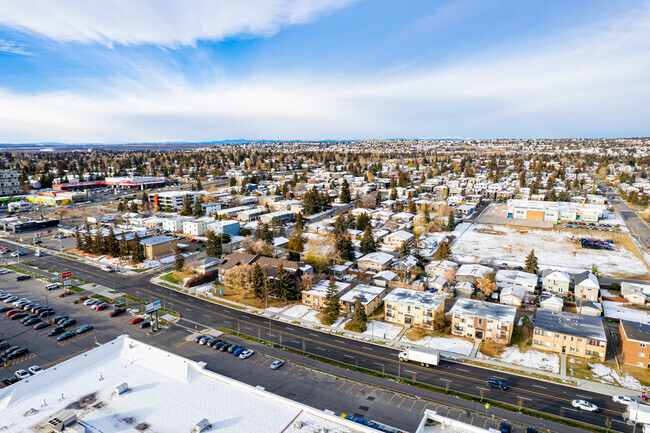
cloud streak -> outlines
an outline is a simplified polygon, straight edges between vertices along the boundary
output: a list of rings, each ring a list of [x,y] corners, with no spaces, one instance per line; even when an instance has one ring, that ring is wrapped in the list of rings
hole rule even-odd
[[[23,55],[33,55],[28,51],[27,51],[25,45],[21,44],[11,41],[0,39],[0,52]]]
[[[321,15],[348,5],[352,0],[194,0],[190,2],[182,0],[104,0],[100,1],[68,0],[51,1],[47,0],[0,0],[0,24],[24,32],[34,33],[61,42],[93,43],[130,45],[149,44],[171,47],[193,45],[198,41],[217,41],[232,37],[269,36],[288,26],[310,22]]]

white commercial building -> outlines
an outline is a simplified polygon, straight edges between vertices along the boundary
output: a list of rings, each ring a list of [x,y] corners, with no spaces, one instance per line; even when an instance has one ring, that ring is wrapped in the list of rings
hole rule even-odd
[[[187,235],[194,236],[202,236],[207,230],[209,224],[214,223],[214,219],[210,218],[200,218],[198,219],[194,219],[188,220],[183,222],[183,233]]]

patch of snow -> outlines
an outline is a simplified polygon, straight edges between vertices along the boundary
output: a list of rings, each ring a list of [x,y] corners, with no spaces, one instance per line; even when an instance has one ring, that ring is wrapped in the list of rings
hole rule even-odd
[[[621,274],[632,275],[647,275],[648,271],[644,263],[625,247],[619,246],[618,251],[582,249],[575,240],[576,236],[570,232],[555,230],[545,230],[507,226],[476,224],[469,228],[455,240],[452,246],[452,252],[455,259],[464,263],[481,262],[507,263],[514,266],[524,266],[525,257],[534,249],[541,268],[550,268],[569,271],[576,271],[589,269],[596,262],[601,273],[609,276]],[[482,232],[478,230],[496,231],[500,234]],[[567,263],[571,263],[571,267],[567,267]]]
[[[397,338],[400,333],[403,329],[403,327],[390,324],[373,320],[367,323],[367,328],[363,335],[368,337],[381,338],[391,340]]]
[[[278,307],[269,307],[264,310],[271,313],[275,313],[275,314],[279,313],[284,310],[284,308]]]
[[[650,323],[650,314],[643,311],[633,309],[626,307],[621,302],[607,301],[603,301],[604,315],[609,318],[623,319],[641,323]]]
[[[317,317],[319,311],[315,310],[312,310],[302,317],[302,320],[310,321],[313,322],[320,323],[320,321]]]
[[[300,318],[310,312],[311,308],[309,306],[303,305],[297,305],[288,309],[282,313],[282,315],[291,317]]]
[[[444,337],[425,337],[420,340],[412,341],[405,337],[400,340],[402,344],[408,344],[426,347],[447,352],[455,353],[460,355],[469,356],[471,352],[474,344],[470,341],[455,337],[446,338]]]
[[[648,391],[648,388],[644,388],[638,380],[628,374],[624,374],[623,376],[618,375],[614,370],[602,364],[596,363],[590,363],[589,365],[594,376],[595,376],[607,383],[617,384],[625,388],[640,391]]]
[[[331,326],[333,327],[344,328],[345,324],[350,321],[351,321],[351,319],[347,319],[344,317],[339,317]]]
[[[559,373],[560,369],[560,363],[559,356],[557,355],[534,350],[529,350],[524,353],[520,352],[518,347],[514,346],[510,346],[505,348],[504,352],[498,357],[499,360],[508,364],[526,367],[541,370],[549,371],[555,373]]]

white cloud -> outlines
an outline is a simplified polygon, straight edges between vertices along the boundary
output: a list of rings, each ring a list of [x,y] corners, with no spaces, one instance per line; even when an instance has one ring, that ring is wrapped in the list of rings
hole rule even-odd
[[[11,41],[0,39],[0,52],[23,55],[31,55],[31,53],[27,51],[25,45],[21,44]]]
[[[607,23],[599,23],[596,30],[564,35],[556,42],[527,53],[507,56],[471,59],[454,65],[406,73],[402,70],[346,79],[287,74],[274,77],[258,76],[232,81],[217,78],[213,84],[196,86],[179,77],[168,75],[157,76],[146,68],[146,80],[118,82],[92,93],[61,92],[26,96],[0,90],[0,142],[58,141],[77,142],[119,142],[184,140],[195,141],[231,138],[304,139],[455,136],[476,137],[508,137],[631,136],[650,135],[648,128],[650,89],[647,73],[650,68],[650,12],[646,9]]]
[[[150,44],[173,47],[181,45],[191,45],[200,40],[222,40],[230,37],[247,36],[267,36],[277,33],[282,27],[309,22],[321,14],[333,11],[348,4],[351,0],[146,0],[105,0],[97,1],[75,0],[0,0],[0,24],[23,31],[32,32],[54,40],[68,42],[116,44]]]

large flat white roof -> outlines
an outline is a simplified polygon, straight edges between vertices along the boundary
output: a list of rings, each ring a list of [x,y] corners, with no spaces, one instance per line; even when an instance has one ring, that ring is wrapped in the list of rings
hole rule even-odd
[[[0,390],[0,426],[4,432],[15,433],[34,431],[53,417],[72,409],[91,432],[137,432],[136,426],[141,423],[149,423],[151,431],[162,433],[190,432],[195,424],[205,418],[213,425],[212,431],[235,433],[266,432],[281,432],[298,420],[305,423],[306,431],[317,431],[322,427],[333,433],[370,433],[374,430],[206,370],[198,363],[125,336],[121,337],[62,363],[26,380]],[[131,391],[118,396],[113,390],[124,382]],[[25,416],[33,408],[37,413]]]

